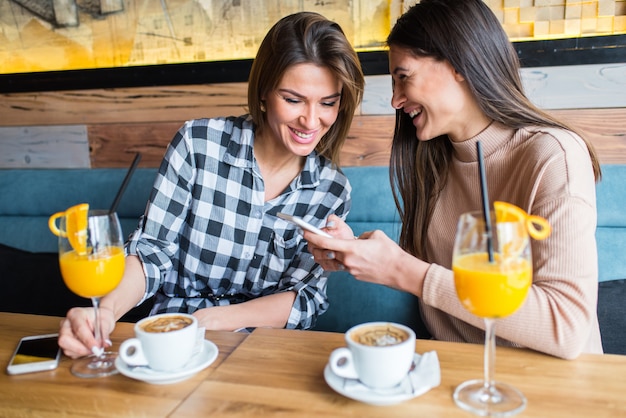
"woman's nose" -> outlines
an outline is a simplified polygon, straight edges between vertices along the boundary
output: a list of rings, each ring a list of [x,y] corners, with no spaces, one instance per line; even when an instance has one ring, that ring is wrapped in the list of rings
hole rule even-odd
[[[318,118],[318,114],[315,105],[310,105],[312,106],[306,106],[305,110],[301,116],[301,118],[303,121],[304,126],[313,126],[317,123],[316,120]]]
[[[391,104],[394,109],[402,109],[403,106],[406,101],[406,97],[404,95],[399,89],[395,88],[394,88],[392,92]]]

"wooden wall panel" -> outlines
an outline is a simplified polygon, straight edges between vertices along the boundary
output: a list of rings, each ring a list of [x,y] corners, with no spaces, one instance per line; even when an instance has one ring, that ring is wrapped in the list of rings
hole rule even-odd
[[[167,145],[184,120],[176,122],[157,122],[153,123],[89,125],[88,132],[92,167],[126,167],[138,151],[143,153],[142,166],[158,166]],[[626,109],[585,109],[550,111],[584,133],[594,145],[602,163],[626,163]],[[388,165],[395,115],[366,116],[358,115],[354,119],[349,135],[344,145],[341,160],[342,166]]]
[[[606,109],[582,109],[552,110],[551,113],[567,122],[584,133],[594,145],[601,163],[608,164],[626,164],[626,108],[608,108]]]
[[[61,126],[42,126],[8,127],[0,128],[0,168],[87,168],[91,167],[89,155],[89,141],[85,125],[65,125]]]
[[[80,90],[27,93],[10,93],[0,94],[0,126],[60,125],[71,124],[136,123],[158,121],[182,121],[196,118],[229,115],[238,115],[246,113],[247,99],[247,83],[224,83],[199,85]]]
[[[183,122],[193,118],[244,114],[247,92],[246,83],[230,83],[183,86],[107,89],[52,92],[0,94],[0,150],[3,154],[0,160],[0,167],[9,167],[1,161],[16,161],[28,154],[28,141],[23,141],[24,149],[19,150],[19,140],[16,146],[15,132],[28,126],[40,131],[50,130],[49,142],[63,136],[62,131],[67,128],[69,139],[80,125],[87,133],[90,167],[127,167],[138,150],[143,154],[141,166],[158,166],[166,146]],[[626,163],[626,107],[552,110],[551,112],[587,133],[597,150],[602,163]],[[363,114],[359,111],[355,118],[342,155],[342,166],[388,165],[394,121],[394,114]],[[38,141],[46,141],[47,135],[39,133]],[[46,147],[53,152],[62,148]],[[31,163],[22,166],[36,167]]]
[[[88,132],[91,164],[92,168],[128,167],[133,160],[136,153],[141,151],[142,157],[139,166],[144,167],[158,167],[163,157],[166,148],[183,121],[176,122],[163,122],[128,124],[105,124],[89,125]]]
[[[384,115],[382,116],[355,116],[347,139],[342,149],[341,162],[342,166],[384,166],[389,164],[389,157],[391,149],[391,140],[393,135],[395,115]]]
[[[539,107],[546,110],[563,109],[621,108],[626,107],[626,63],[609,63],[603,64],[554,66],[548,67],[525,67],[519,70],[525,93],[532,102]],[[389,114],[393,112],[391,105],[391,90],[392,80],[389,74],[366,76],[366,86],[362,109],[362,114]]]
[[[114,167],[127,167],[137,152],[142,152],[141,167],[158,167],[166,147],[184,120],[176,122],[157,122],[153,123],[97,124],[88,126],[88,133],[90,149],[91,166],[95,168]],[[393,116],[355,116],[351,130],[344,146],[340,164],[347,166],[388,165],[394,118]]]

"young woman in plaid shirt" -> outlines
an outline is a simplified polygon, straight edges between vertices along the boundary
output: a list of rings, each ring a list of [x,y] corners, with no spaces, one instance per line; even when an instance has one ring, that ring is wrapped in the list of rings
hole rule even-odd
[[[194,313],[203,327],[216,330],[234,330],[250,327],[310,328],[318,315],[327,310],[326,275],[313,259],[298,228],[277,217],[278,212],[293,214],[319,226],[331,213],[345,219],[350,208],[350,185],[338,167],[340,150],[348,133],[354,113],[362,98],[364,80],[358,57],[339,26],[316,13],[302,12],[282,18],[267,34],[260,47],[250,72],[248,97],[249,115],[192,120],[182,126],[169,145],[159,171],[144,215],[127,243],[126,271],[121,284],[101,301],[103,336],[106,340],[120,316],[143,301],[154,297],[153,313],[170,312]],[[88,308],[73,308],[61,325],[59,343],[69,357],[83,356],[99,349],[93,335],[93,312]]]

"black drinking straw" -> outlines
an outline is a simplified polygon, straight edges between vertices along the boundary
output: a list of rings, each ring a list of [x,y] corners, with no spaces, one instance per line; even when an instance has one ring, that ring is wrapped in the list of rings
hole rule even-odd
[[[131,165],[128,170],[124,179],[110,208],[109,213],[113,213],[116,212],[118,206],[122,196],[129,182],[132,175],[141,159],[141,153],[137,153]]]
[[[487,248],[489,263],[494,261],[492,237],[493,237],[492,232],[490,214],[490,210],[485,170],[481,143],[479,140],[476,144],[477,151],[479,172],[481,191],[483,216],[485,223],[485,232],[487,236]]]

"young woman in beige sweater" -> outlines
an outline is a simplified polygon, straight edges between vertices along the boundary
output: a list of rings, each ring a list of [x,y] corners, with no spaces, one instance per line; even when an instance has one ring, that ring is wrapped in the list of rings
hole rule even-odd
[[[345,269],[360,280],[382,284],[414,294],[420,298],[423,319],[433,337],[442,340],[478,343],[484,342],[484,321],[465,310],[457,298],[451,264],[457,219],[464,212],[481,209],[476,149],[477,140],[482,143],[490,199],[510,202],[533,214],[546,218],[552,226],[552,235],[544,241],[532,241],[533,265],[533,284],[524,305],[514,314],[500,320],[496,328],[498,344],[526,347],[571,360],[583,352],[602,353],[602,347],[596,310],[598,289],[597,274],[595,183],[600,177],[600,167],[592,146],[570,128],[535,107],[523,93],[517,56],[500,24],[482,0],[424,0],[404,13],[388,36],[390,72],[393,80],[392,104],[397,110],[390,168],[394,191],[402,222],[399,245],[380,231],[367,232],[355,240],[349,227],[337,217],[329,216],[327,230],[338,239],[329,239],[304,233],[315,258],[326,270]]]

